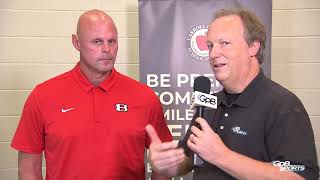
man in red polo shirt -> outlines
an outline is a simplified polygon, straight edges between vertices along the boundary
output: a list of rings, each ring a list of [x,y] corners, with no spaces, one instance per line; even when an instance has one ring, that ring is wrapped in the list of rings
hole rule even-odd
[[[141,180],[145,179],[144,150],[149,147],[150,141],[144,129],[147,124],[153,124],[162,141],[171,141],[172,137],[165,122],[161,105],[154,92],[149,88],[128,77],[121,74],[114,69],[114,65],[118,48],[118,34],[114,22],[107,14],[99,10],[90,10],[80,16],[77,26],[77,33],[72,35],[73,46],[80,52],[80,61],[72,70],[49,80],[36,86],[26,101],[21,119],[12,142],[12,147],[19,151],[19,178],[23,180],[35,180],[42,179],[42,152],[44,151],[46,162],[46,180],[101,180],[110,179],[114,180],[127,179],[134,179]],[[154,173],[151,175],[155,179],[162,179],[167,178]]]

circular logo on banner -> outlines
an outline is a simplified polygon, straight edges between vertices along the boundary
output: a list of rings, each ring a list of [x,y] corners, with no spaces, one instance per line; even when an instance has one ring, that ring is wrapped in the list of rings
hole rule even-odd
[[[209,51],[206,42],[206,38],[208,29],[208,25],[201,24],[203,25],[198,25],[192,28],[189,32],[187,36],[186,43],[187,50],[189,54],[193,59],[204,62],[204,61],[208,61],[209,57]]]

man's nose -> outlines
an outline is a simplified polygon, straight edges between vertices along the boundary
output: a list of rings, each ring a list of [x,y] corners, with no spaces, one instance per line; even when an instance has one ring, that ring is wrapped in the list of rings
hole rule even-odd
[[[217,46],[213,46],[209,52],[209,57],[214,59],[215,58],[220,57],[222,53],[221,47],[218,46],[220,45],[215,45]]]
[[[104,43],[106,44],[103,44],[102,49],[103,52],[110,52],[110,45],[108,43]]]

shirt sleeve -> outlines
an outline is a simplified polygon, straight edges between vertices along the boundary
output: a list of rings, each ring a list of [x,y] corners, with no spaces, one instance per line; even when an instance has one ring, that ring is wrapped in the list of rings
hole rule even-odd
[[[282,162],[289,161],[291,165],[303,165],[306,169],[299,171],[293,171],[307,179],[319,179],[319,171],[315,146],[314,137],[309,117],[300,100],[296,100],[298,101],[288,108],[280,110],[281,111],[275,121],[271,129],[266,138],[267,146],[270,157],[273,161],[280,161]]]
[[[162,106],[159,100],[155,94],[152,101],[152,103],[149,118],[149,123],[153,126],[162,142],[168,142],[173,140],[172,136],[168,128],[168,126],[164,117],[163,110]],[[149,137],[150,136],[147,136],[146,145],[146,146],[148,149],[151,142],[151,141]]]
[[[27,99],[17,128],[11,144],[12,147],[17,150],[20,151],[28,153],[33,153],[37,154],[42,152],[44,147],[44,135],[43,128],[44,130],[44,125],[39,108],[37,101],[36,94],[35,90],[33,90]]]

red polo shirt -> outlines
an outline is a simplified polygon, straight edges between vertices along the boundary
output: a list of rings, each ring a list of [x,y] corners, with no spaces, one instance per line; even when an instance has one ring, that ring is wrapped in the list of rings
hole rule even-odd
[[[45,152],[46,166],[46,180],[71,180],[134,179],[145,179],[144,156],[144,149],[149,147],[150,141],[144,129],[147,124],[152,124],[163,141],[171,141],[172,137],[165,122],[161,105],[154,92],[146,86],[113,70],[110,76],[98,86],[92,85],[81,72],[78,65],[74,69],[39,85],[32,91],[25,104],[21,119],[12,142],[12,147],[20,151],[30,153],[38,153]]]

